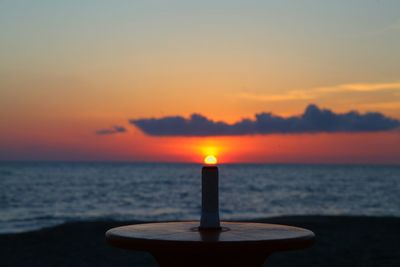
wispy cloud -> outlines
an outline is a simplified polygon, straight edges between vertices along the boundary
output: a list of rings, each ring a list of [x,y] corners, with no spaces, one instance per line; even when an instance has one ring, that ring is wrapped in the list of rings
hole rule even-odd
[[[199,114],[192,114],[188,119],[180,116],[171,116],[159,118],[143,118],[130,120],[130,123],[142,130],[145,134],[156,136],[207,136],[230,135],[266,134],[279,133],[308,133],[331,132],[368,132],[392,130],[400,126],[400,121],[387,117],[380,113],[373,112],[362,114],[356,111],[352,111],[345,113],[335,113],[328,109],[321,109],[317,106],[312,104],[305,109],[304,113],[297,116],[283,117],[264,112],[256,114],[254,119],[243,119],[235,123],[231,124],[221,121],[214,121]]]
[[[354,83],[342,84],[333,86],[312,88],[305,90],[293,90],[289,91],[279,94],[258,94],[246,92],[247,93],[239,93],[237,96],[238,98],[256,101],[267,102],[276,102],[292,100],[310,100],[330,94],[335,93],[358,92],[373,92],[391,90],[397,95],[400,93],[400,82],[394,82],[390,83]]]
[[[315,98],[315,95],[309,92],[297,90],[298,91],[290,91],[284,94],[266,95],[262,94],[244,93],[240,93],[238,96],[239,98],[251,100],[256,101],[260,101],[265,102],[263,101],[272,102],[288,101],[293,100],[310,100]]]
[[[98,135],[107,135],[119,133],[123,133],[127,131],[125,127],[116,125],[115,125],[110,128],[106,128],[97,130],[95,133]]]
[[[313,89],[320,92],[343,92],[347,91],[364,92],[382,91],[385,90],[400,90],[400,82],[394,82],[390,83],[355,83],[343,84],[335,86],[329,87],[324,87]]]

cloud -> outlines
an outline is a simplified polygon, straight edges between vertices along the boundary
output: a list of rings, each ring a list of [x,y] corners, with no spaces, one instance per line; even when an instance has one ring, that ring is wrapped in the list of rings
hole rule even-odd
[[[284,94],[266,95],[262,94],[246,93],[240,93],[237,97],[244,99],[264,102],[279,102],[283,101],[302,100],[307,100],[314,99],[315,97],[312,93],[304,91],[298,90],[296,91],[290,91]]]
[[[158,118],[152,118],[133,119],[129,122],[140,129],[145,133],[154,136],[210,136],[233,135],[267,134],[278,133],[309,133],[332,132],[364,132],[385,131],[394,129],[400,126],[400,120],[387,117],[380,113],[372,112],[361,114],[356,111],[352,111],[345,113],[335,113],[328,109],[321,109],[313,104],[309,104],[302,115],[287,117],[283,117],[268,113],[260,113],[256,114],[254,119],[243,119],[235,123],[231,124],[221,121],[213,121],[199,114],[192,114],[188,119],[180,116],[173,116]]]
[[[318,87],[305,90],[294,90],[288,91],[284,93],[278,94],[258,94],[246,92],[247,93],[240,93],[236,96],[241,99],[264,102],[282,102],[290,100],[309,100],[335,93],[363,92],[368,93],[376,92],[381,91],[392,91],[395,96],[400,90],[400,82],[391,82],[389,83],[353,83],[334,85],[335,86]]]
[[[386,90],[400,90],[400,82],[393,82],[391,83],[357,83],[343,84],[335,86],[330,87],[316,88],[317,91],[324,92],[344,92],[348,91],[363,92],[370,92]]]
[[[96,131],[96,134],[99,135],[107,135],[119,133],[123,133],[127,131],[125,127],[116,125],[109,128],[101,129]]]

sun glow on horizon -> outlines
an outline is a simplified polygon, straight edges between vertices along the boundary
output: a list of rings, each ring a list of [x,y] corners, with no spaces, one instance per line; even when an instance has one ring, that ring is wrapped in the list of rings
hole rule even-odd
[[[209,155],[204,158],[204,163],[208,165],[213,165],[217,164],[218,160],[217,160],[216,156],[212,155]]]

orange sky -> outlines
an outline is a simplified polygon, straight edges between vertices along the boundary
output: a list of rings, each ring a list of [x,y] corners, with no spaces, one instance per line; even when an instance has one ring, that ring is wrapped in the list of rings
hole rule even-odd
[[[106,161],[110,160],[116,161],[177,162],[193,162],[202,163],[204,157],[208,154],[216,154],[219,164],[240,162],[259,163],[360,163],[387,164],[398,164],[400,160],[400,135],[397,131],[374,133],[343,133],[321,134],[260,135],[232,137],[148,137],[131,126],[128,133],[105,136],[95,136],[91,134],[73,137],[63,136],[33,137],[19,143],[10,139],[7,145],[3,145],[3,152],[10,152],[2,159],[9,160],[39,160]]]
[[[4,3],[0,9],[0,112],[0,160],[100,160],[201,162],[204,147],[212,146],[217,149],[221,162],[253,162],[400,163],[400,131],[380,133],[266,135],[210,138],[148,137],[128,123],[129,119],[200,113],[214,120],[222,120],[231,123],[244,117],[251,118],[258,112],[271,112],[283,116],[301,114],[310,102],[338,113],[356,109],[361,112],[376,111],[400,120],[400,63],[399,3],[365,0],[361,9],[359,4],[340,1],[289,4],[284,1],[246,2],[206,1],[194,2],[159,1],[138,3],[134,1],[119,3],[90,1],[84,3],[44,1],[33,4]],[[128,129],[128,133],[103,136],[95,135],[96,130],[121,125]]]

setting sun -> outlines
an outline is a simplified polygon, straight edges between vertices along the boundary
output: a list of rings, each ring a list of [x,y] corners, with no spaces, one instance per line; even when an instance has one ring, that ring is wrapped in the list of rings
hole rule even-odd
[[[209,155],[205,157],[204,162],[205,164],[212,165],[217,164],[217,158],[213,155]]]

